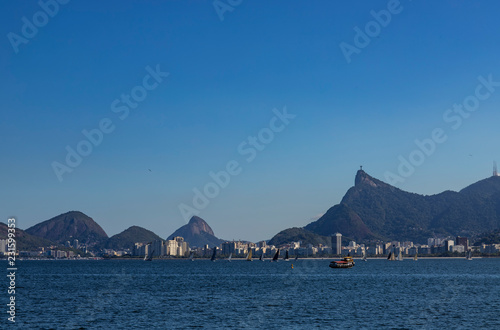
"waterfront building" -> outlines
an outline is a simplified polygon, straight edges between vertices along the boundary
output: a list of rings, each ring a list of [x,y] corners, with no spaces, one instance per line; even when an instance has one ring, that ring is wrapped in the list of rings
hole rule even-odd
[[[456,239],[456,245],[460,245],[464,246],[464,250],[467,251],[468,249],[468,239],[467,237],[463,237],[457,236]]]
[[[176,256],[177,254],[177,241],[173,240],[168,240],[166,244],[167,246],[167,252],[166,254],[170,256]]]
[[[57,250],[56,253],[56,258],[66,258],[67,256],[66,252],[65,251]]]
[[[145,252],[145,245],[142,243],[135,243],[134,246],[132,254],[134,256],[142,256],[146,255]]]
[[[332,253],[337,255],[341,255],[342,253],[342,234],[338,233],[337,233],[331,237],[332,245]]]
[[[155,256],[161,256],[162,254],[164,242],[163,240],[154,240],[151,245],[152,251],[152,255]]]
[[[177,247],[176,256],[182,257],[187,255],[189,251],[189,245],[187,242],[183,241],[177,241]]]
[[[480,251],[481,253],[490,254],[494,254],[499,252],[500,250],[500,244],[493,244],[489,245],[483,244],[480,247]]]
[[[408,255],[413,256],[417,254],[418,252],[418,248],[415,246],[413,246],[409,248],[408,251]]]
[[[381,245],[377,245],[373,247],[369,247],[366,249],[366,253],[369,255],[377,255],[382,253],[379,253],[380,249],[382,249],[382,247]]]
[[[236,246],[236,242],[233,241],[229,242],[230,241],[222,243],[222,254],[224,255],[228,255],[232,253],[235,254]]]
[[[0,253],[4,253],[4,255],[7,251],[8,250],[7,245],[8,240],[6,239],[0,239]]]
[[[431,254],[431,249],[430,247],[426,245],[421,245],[423,246],[420,246],[419,250],[418,250],[420,254]]]

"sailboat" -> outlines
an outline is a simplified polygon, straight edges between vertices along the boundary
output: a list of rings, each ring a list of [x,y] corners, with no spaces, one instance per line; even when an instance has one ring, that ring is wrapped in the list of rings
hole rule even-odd
[[[289,253],[287,249],[286,251],[286,255],[285,253],[284,261],[289,261]]]
[[[394,260],[394,258],[391,250],[387,258],[387,260]]]
[[[277,249],[277,251],[274,256],[272,260],[270,261],[275,261],[277,262],[279,257],[280,249]]]
[[[264,253],[263,251],[259,258],[260,261],[264,261],[263,257]]]
[[[367,261],[366,253],[367,252],[363,251],[363,256],[362,260],[365,261]]]
[[[252,261],[252,249],[249,249],[249,251],[247,255],[246,261]]]
[[[147,261],[152,261],[153,256],[154,252],[154,250],[152,250],[150,254],[145,255],[145,256],[144,260]]]
[[[299,260],[298,259],[298,255],[297,255],[294,260],[295,261]]]
[[[232,254],[231,252],[228,258],[228,261],[231,262]]]
[[[472,252],[470,248],[467,253],[466,260],[470,260],[468,261],[472,260]]]
[[[416,253],[413,259],[415,261],[419,260],[418,259],[418,255],[417,257],[418,253]]]
[[[213,253],[211,259],[211,261],[215,262],[216,258],[216,256],[217,250],[215,246],[213,249]]]
[[[189,256],[188,260],[193,261],[194,261],[193,257],[194,259],[194,252],[191,252],[190,256]]]
[[[397,260],[399,261],[403,261],[403,258],[402,253],[400,248]]]

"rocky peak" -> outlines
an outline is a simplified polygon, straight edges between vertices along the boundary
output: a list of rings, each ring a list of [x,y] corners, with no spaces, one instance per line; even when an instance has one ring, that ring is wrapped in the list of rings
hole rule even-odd
[[[377,187],[378,186],[375,179],[370,176],[365,172],[361,169],[359,171],[358,169],[355,179],[355,186],[358,186],[363,184],[367,184],[373,187]]]
[[[214,233],[210,226],[204,220],[199,217],[195,216],[193,216],[190,220],[188,224],[188,226],[193,234],[199,234],[203,232],[205,232],[211,235],[214,235]]]

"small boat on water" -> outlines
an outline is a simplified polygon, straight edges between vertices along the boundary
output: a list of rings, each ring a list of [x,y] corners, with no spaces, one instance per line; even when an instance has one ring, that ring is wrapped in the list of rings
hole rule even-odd
[[[399,261],[403,261],[403,258],[402,253],[400,248],[397,260]]]
[[[470,248],[467,253],[466,260],[471,261],[472,259],[472,251]]]
[[[348,256],[346,257],[344,257],[343,260],[336,261],[332,261],[329,266],[331,268],[352,268],[355,264],[355,263],[352,257]]]
[[[247,256],[246,261],[252,261],[252,249],[249,249]]]
[[[228,261],[231,262],[232,254],[231,252],[228,258]]]
[[[286,252],[285,256],[283,260],[285,261],[289,261],[289,253],[287,249]]]
[[[215,246],[213,249],[213,253],[211,259],[211,261],[215,262],[216,261],[216,257],[217,249]]]
[[[191,252],[190,256],[189,256],[188,260],[193,261],[194,261],[194,252]]]
[[[415,261],[419,260],[418,259],[418,256],[417,255],[418,253],[416,253],[413,259]]]
[[[393,247],[388,256],[387,260],[393,261],[397,259],[395,259],[395,254],[394,249],[395,251],[395,245],[393,245]]]
[[[151,253],[146,254],[144,260],[145,261],[152,261],[153,256],[154,252],[154,250],[152,250]]]
[[[297,255],[294,260],[295,261],[299,260],[298,259],[298,255]]]
[[[279,247],[277,250],[277,251],[274,256],[272,260],[271,261],[271,262],[275,261],[277,262],[279,257],[280,251]]]
[[[366,253],[367,252],[363,251],[363,255],[362,260],[366,262],[367,260]]]
[[[263,251],[259,258],[260,261],[264,261],[263,257],[264,259],[263,255],[264,257],[264,253]]]

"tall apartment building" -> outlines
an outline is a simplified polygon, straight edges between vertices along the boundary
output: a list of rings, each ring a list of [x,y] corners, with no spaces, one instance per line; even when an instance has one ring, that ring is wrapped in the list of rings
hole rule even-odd
[[[338,233],[334,234],[336,235],[332,235],[331,239],[332,243],[332,253],[337,255],[341,255],[342,251],[342,234]]]
[[[463,237],[457,236],[456,239],[456,245],[460,245],[464,246],[464,250],[467,251],[468,251],[468,239],[467,237]]]

